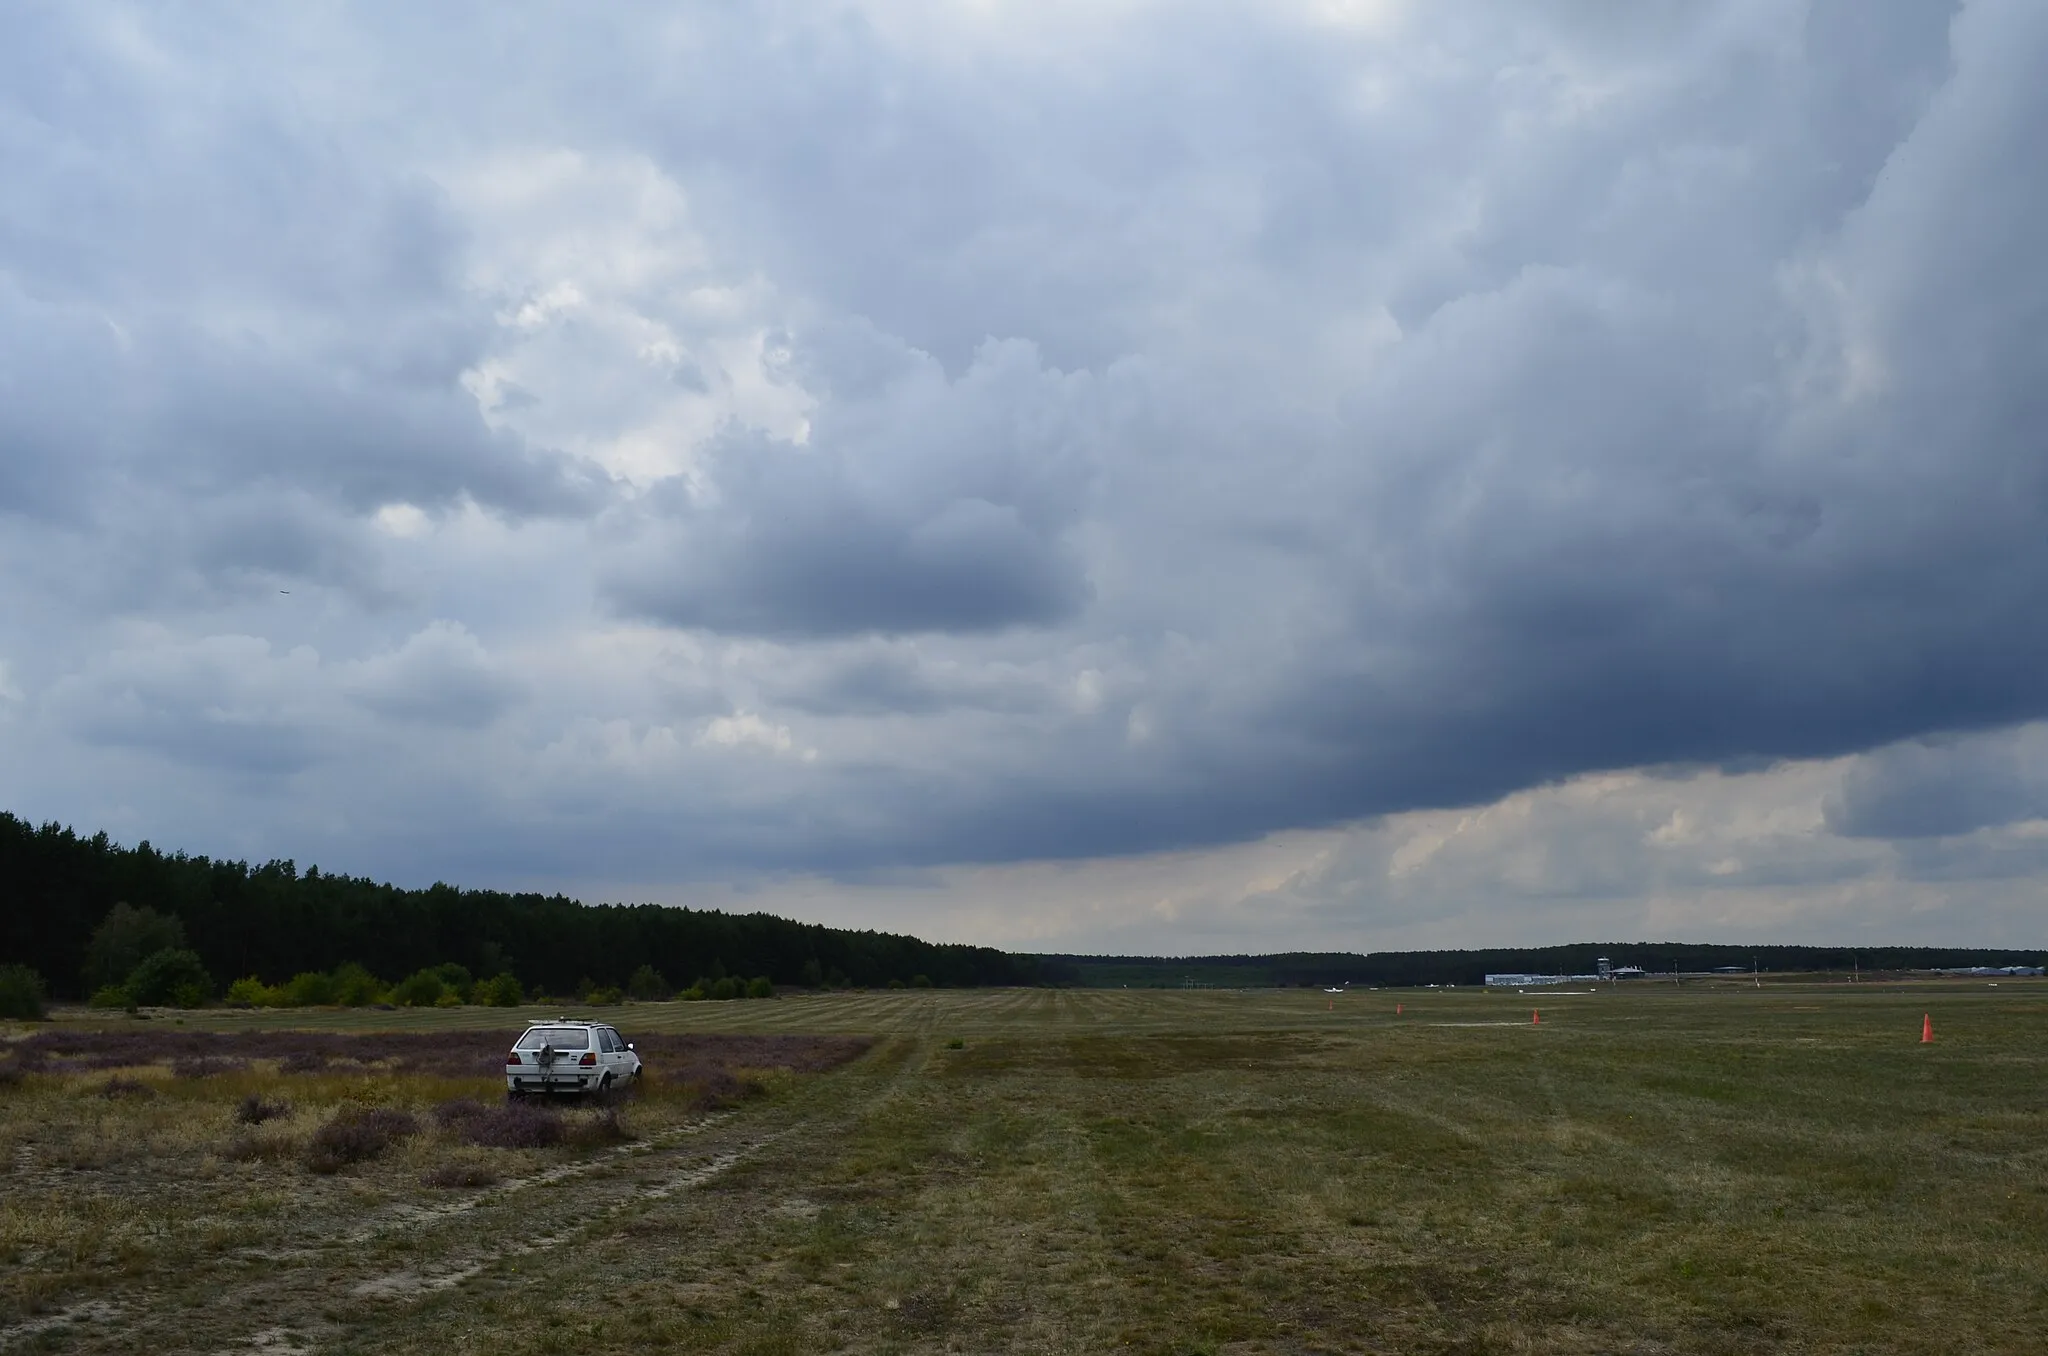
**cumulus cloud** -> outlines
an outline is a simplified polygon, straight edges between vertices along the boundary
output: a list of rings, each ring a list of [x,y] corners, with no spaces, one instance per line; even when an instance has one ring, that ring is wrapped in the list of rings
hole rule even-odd
[[[1242,897],[1272,917],[1446,918],[1492,890],[1556,901],[1840,899],[2027,872],[2042,783],[2033,722],[2048,714],[2048,459],[2041,458],[2048,282],[2034,246],[2048,186],[2030,167],[2047,114],[2048,10],[2020,0],[1873,10],[1855,1],[1504,10],[1492,5],[925,6],[870,0],[834,12],[747,5],[677,24],[622,8],[541,19],[531,49],[480,60],[469,37],[495,10],[279,9],[199,33],[143,11],[43,10],[15,27],[0,80],[0,526],[0,647],[14,663],[0,795],[40,813],[309,837],[369,870],[690,873],[823,872],[1235,850],[1306,832],[1345,838],[1297,884]],[[1798,782],[1812,823],[1774,837],[1692,849],[1708,804]],[[221,780],[213,799],[126,775],[168,764]],[[289,805],[248,788],[319,765]],[[1388,837],[1432,814],[1492,827]]]
[[[720,440],[709,447],[695,476],[666,480],[626,515],[633,542],[607,582],[614,600],[628,612],[677,625],[738,634],[797,636],[934,631],[970,632],[1063,621],[1088,597],[1080,560],[1065,537],[1081,505],[1089,471],[1081,428],[1092,382],[1042,369],[1030,344],[987,345],[956,383],[926,354],[901,354],[895,380],[817,411],[802,445],[756,436]],[[848,362],[813,356],[826,384],[847,383]]]
[[[342,686],[353,699],[375,713],[401,720],[473,728],[488,725],[519,695],[519,683],[488,655],[481,643],[458,623],[437,621],[407,639],[397,650],[350,665]]]

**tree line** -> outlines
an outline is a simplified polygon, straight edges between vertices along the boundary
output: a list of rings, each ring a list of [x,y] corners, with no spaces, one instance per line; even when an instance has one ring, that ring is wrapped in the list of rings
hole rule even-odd
[[[1968,966],[2044,965],[2048,951],[1987,948],[1882,946],[1844,947],[1607,942],[1537,947],[1360,953],[1298,953],[1180,957],[1045,955],[1037,957],[1041,982],[1086,987],[1177,987],[1185,983],[1232,987],[1363,985],[1405,986],[1482,984],[1487,973],[1592,974],[1601,958],[1660,974],[1708,972],[1726,967],[1777,973],[1932,970]]]
[[[115,968],[182,951],[200,968],[163,960],[146,980],[167,992],[202,983],[215,990],[247,976],[282,992],[351,966],[389,988],[443,968],[459,992],[509,976],[527,994],[624,993],[634,981],[667,989],[664,975],[712,998],[757,990],[756,982],[803,987],[972,986],[1039,983],[1036,959],[984,947],[931,943],[910,936],[826,927],[767,915],[626,904],[585,905],[561,894],[512,893],[439,884],[416,890],[274,860],[259,865],[114,843],[103,831],[88,838],[55,823],[36,825],[0,810],[0,962],[34,970],[55,998],[86,999],[103,986],[128,984],[133,968],[115,978]],[[91,944],[118,904],[175,923],[178,943],[89,966]]]

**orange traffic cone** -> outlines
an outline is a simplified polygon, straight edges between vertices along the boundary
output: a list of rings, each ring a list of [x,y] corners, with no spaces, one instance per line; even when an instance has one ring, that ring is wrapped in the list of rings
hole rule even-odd
[[[1931,1024],[1931,1014],[1923,1014],[1923,1029],[1920,1043],[1932,1043],[1934,1039]]]
[[[1540,1011],[1532,1009],[1532,1024],[1540,1024]]]

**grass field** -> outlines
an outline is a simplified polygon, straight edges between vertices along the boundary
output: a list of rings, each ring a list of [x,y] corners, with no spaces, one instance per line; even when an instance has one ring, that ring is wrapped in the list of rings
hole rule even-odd
[[[1651,988],[1596,994],[1020,991],[857,994],[606,1010],[626,1034],[693,1066],[619,1111],[629,1142],[585,1132],[540,1149],[467,1144],[431,1110],[453,1098],[492,1096],[490,1074],[396,1061],[283,1074],[264,1056],[202,1076],[54,1067],[0,1085],[0,1350],[475,1353],[936,1351],[1863,1352],[2048,1351],[2048,985]],[[455,1010],[413,1013],[198,1013],[145,1026],[182,1037],[223,1030],[226,1049],[270,1049],[246,1033],[313,1027],[401,1050],[427,1032],[486,1045],[530,1014]],[[352,1102],[410,1110],[421,1128],[378,1158],[325,1174],[307,1168],[303,1148],[323,1121]],[[774,1043],[686,1042],[685,1033],[873,1037],[849,1063],[798,1055],[776,1068]],[[233,1114],[247,1096],[291,1101],[291,1112],[250,1128]],[[740,1094],[704,1095],[718,1067]],[[103,1096],[116,1076],[151,1091]],[[1922,1012],[1934,1014],[1936,1042],[1919,1044]]]

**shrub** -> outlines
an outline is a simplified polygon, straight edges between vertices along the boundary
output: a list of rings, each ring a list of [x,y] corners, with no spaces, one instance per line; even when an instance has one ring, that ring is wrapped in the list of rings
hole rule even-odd
[[[35,970],[20,964],[0,965],[0,1017],[34,1021],[45,1020],[46,992],[42,978]]]
[[[138,909],[125,902],[116,903],[95,929],[87,947],[84,977],[88,990],[121,983],[147,958],[161,951],[183,950],[187,944],[181,920],[146,907]]]
[[[934,987],[931,980],[927,975],[919,974],[914,976],[910,983],[913,988],[924,989]]]
[[[614,1006],[621,1003],[624,996],[618,987],[602,987],[591,989],[584,1001],[593,1006]]]
[[[94,991],[88,1001],[89,1006],[96,1009],[132,1008],[136,1005],[129,991],[121,985],[105,985]]]
[[[445,993],[454,995],[459,1003],[472,1002],[475,979],[465,966],[455,963],[445,963],[433,968],[433,972],[442,982]]]
[[[766,999],[775,997],[775,989],[771,980],[765,976],[760,976],[751,981],[747,986],[745,996],[750,999]]]
[[[194,1056],[175,1059],[171,1065],[171,1072],[174,1077],[186,1079],[202,1079],[224,1073],[241,1071],[249,1067],[247,1059],[223,1056]]]
[[[450,1126],[464,1142],[484,1147],[516,1149],[534,1149],[551,1147],[562,1143],[567,1135],[567,1128],[560,1114],[550,1109],[525,1102],[516,1102],[493,1108],[479,1108],[477,1112],[449,1122]]]
[[[190,950],[162,949],[145,958],[128,977],[125,987],[134,1002],[143,1005],[199,1006],[212,994],[213,983],[198,955]]]
[[[436,1167],[423,1174],[421,1180],[424,1186],[447,1189],[477,1188],[492,1186],[501,1180],[500,1174],[486,1165],[471,1163],[453,1163]]]
[[[326,1006],[337,1002],[337,988],[334,978],[322,972],[300,972],[283,987],[287,1004],[294,1006]]]
[[[223,1000],[231,1006],[272,1008],[286,1006],[287,996],[283,987],[266,985],[257,977],[249,976],[237,980],[229,986]]]
[[[892,977],[887,981],[886,988],[893,990],[903,990],[906,986],[903,980]]]
[[[339,1111],[312,1134],[303,1160],[310,1171],[329,1175],[346,1166],[376,1158],[398,1141],[416,1134],[419,1128],[414,1117],[403,1111],[390,1108],[356,1108]]]
[[[266,1100],[258,1093],[250,1093],[242,1099],[235,1109],[234,1118],[237,1123],[247,1125],[259,1125],[266,1121],[287,1115],[290,1110],[290,1103],[281,1099],[274,1101]]]
[[[397,983],[390,992],[392,1001],[403,1006],[426,1007],[435,1006],[447,990],[440,976],[431,970],[422,970]]]
[[[708,997],[713,1000],[722,1001],[734,999],[739,995],[739,986],[730,976],[715,980],[708,991]]]
[[[682,992],[679,996],[682,1001],[691,1002],[705,1001],[708,997],[707,989],[701,981]]]
[[[472,1098],[463,1097],[442,1102],[434,1107],[431,1114],[437,1125],[444,1129],[461,1126],[471,1120],[487,1114],[488,1110],[482,1103]]]
[[[353,1007],[370,1006],[385,1001],[385,989],[379,980],[359,964],[351,962],[338,967],[333,973],[334,996],[332,1001],[340,1005]]]
[[[644,1001],[663,1001],[669,997],[669,989],[665,978],[649,964],[643,964],[634,971],[627,984],[626,991],[633,999]]]
[[[517,1007],[525,1001],[524,991],[514,976],[509,973],[502,973],[489,980],[478,982],[472,994],[472,1001],[480,1005],[496,1007]]]
[[[221,1151],[221,1157],[234,1162],[269,1161],[283,1161],[292,1155],[294,1148],[292,1139],[282,1136],[253,1134],[243,1131],[234,1136]]]

